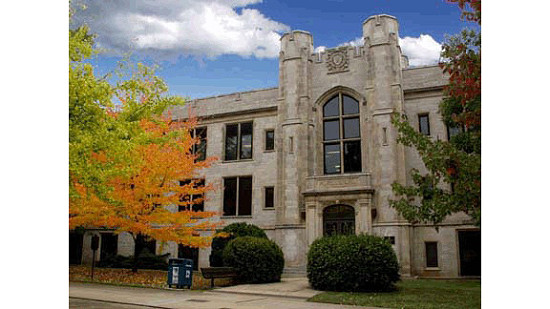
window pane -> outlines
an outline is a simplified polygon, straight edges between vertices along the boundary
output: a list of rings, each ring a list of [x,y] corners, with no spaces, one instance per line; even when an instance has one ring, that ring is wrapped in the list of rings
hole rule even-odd
[[[104,259],[108,256],[113,256],[117,254],[118,244],[118,235],[117,235],[113,233],[101,233],[101,244],[100,259]]]
[[[348,96],[343,95],[343,114],[358,114],[359,112],[359,103],[354,99]]]
[[[236,206],[237,184],[237,178],[224,178],[224,199],[223,216],[232,216],[236,215]]]
[[[225,160],[236,160],[237,158],[238,133],[238,125],[234,124],[236,125],[227,125],[226,128],[225,154]]]
[[[204,211],[204,199],[203,194],[193,194],[192,197],[193,203],[192,210],[195,211]],[[205,186],[205,180],[203,179],[199,179],[196,183],[196,188],[200,188]]]
[[[448,140],[451,140],[451,138],[457,135],[462,131],[460,127],[447,127],[448,133]]]
[[[437,242],[427,242],[425,243],[426,249],[426,267],[438,267],[437,245]]]
[[[338,96],[336,96],[334,97],[324,105],[323,112],[324,117],[334,116],[338,116],[339,115],[339,111]]]
[[[336,140],[340,139],[340,135],[339,120],[331,120],[329,121],[324,121],[324,140]]]
[[[204,161],[206,158],[207,140],[206,142],[207,131],[206,127],[202,128],[199,128],[195,131],[197,131],[197,135],[200,139],[199,143],[195,145],[195,149],[196,149],[195,153],[197,156],[196,160],[199,161]]]
[[[265,208],[273,208],[274,206],[274,188],[272,187],[266,187],[265,190]]]
[[[324,147],[324,156],[325,174],[329,174],[340,173],[341,168],[340,161],[340,144],[325,144]]]
[[[151,240],[146,240],[145,246],[143,250],[145,251],[146,250],[150,252],[152,254],[156,254],[156,240],[154,239],[149,239]],[[142,253],[146,253],[144,252],[142,251]]]
[[[241,140],[240,159],[251,159],[252,157],[252,123],[244,123],[242,124],[241,125]]]
[[[343,120],[344,124],[344,138],[349,138],[360,137],[360,129],[359,118],[352,118],[350,119],[345,119]]]
[[[344,142],[344,173],[351,172],[361,172],[361,146],[360,141],[355,141],[351,142]]]
[[[239,177],[239,196],[238,215],[241,216],[247,215],[251,215],[251,211],[252,189],[252,177]]]
[[[429,116],[427,115],[419,115],[419,130],[422,134],[426,135],[430,135],[429,118]]]
[[[265,150],[273,150],[274,148],[274,131],[272,130],[268,131],[266,131],[266,143]]]
[[[189,259],[193,260],[193,270],[198,270],[199,254],[199,250],[198,248],[194,248],[180,244],[178,244],[178,258],[182,258]]]

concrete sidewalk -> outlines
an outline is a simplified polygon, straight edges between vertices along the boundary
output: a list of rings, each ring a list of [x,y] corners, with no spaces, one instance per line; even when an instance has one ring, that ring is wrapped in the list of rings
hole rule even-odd
[[[75,299],[98,300],[103,302],[144,306],[153,308],[164,309],[194,308],[201,309],[232,309],[236,308],[249,309],[255,308],[264,309],[282,309],[286,308],[301,309],[335,309],[368,308],[364,307],[306,302],[307,289],[302,294],[297,291],[291,292],[295,288],[303,287],[303,281],[298,280],[282,281],[279,286],[272,284],[260,285],[245,285],[241,290],[234,286],[233,290],[227,291],[212,290],[203,292],[186,290],[167,290],[144,288],[123,287],[107,285],[86,283],[70,283],[69,298]],[[279,296],[266,295],[270,285],[272,290],[278,290]],[[288,297],[282,295],[284,289],[294,294]]]
[[[262,284],[245,284],[215,289],[215,292],[241,294],[256,295],[269,296],[293,298],[302,299],[306,300],[322,292],[321,291],[317,291],[310,288],[308,279],[304,277],[282,278],[281,282]]]

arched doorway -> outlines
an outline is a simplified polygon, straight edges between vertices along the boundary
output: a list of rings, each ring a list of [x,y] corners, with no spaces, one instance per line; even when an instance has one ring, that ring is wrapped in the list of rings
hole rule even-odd
[[[346,235],[355,234],[355,211],[353,207],[346,205],[334,205],[326,207],[323,211],[323,236],[340,235]]]

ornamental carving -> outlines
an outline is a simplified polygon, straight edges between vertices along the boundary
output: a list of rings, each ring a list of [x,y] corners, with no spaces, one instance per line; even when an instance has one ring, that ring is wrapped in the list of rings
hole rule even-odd
[[[341,72],[348,71],[348,56],[347,47],[337,49],[327,50],[327,67],[329,73],[336,73]]]

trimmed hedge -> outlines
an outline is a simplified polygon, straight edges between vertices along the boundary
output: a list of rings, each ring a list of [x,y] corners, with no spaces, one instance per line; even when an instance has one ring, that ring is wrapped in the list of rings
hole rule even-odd
[[[283,252],[276,243],[268,239],[246,236],[233,239],[229,242],[224,250],[223,255],[224,265],[236,268],[238,275],[238,281],[245,283],[257,283],[278,282],[280,280],[284,265],[284,259]]]
[[[146,252],[139,255],[137,265],[138,269],[164,270],[168,270],[168,265],[167,260],[169,253],[162,255],[154,255],[150,253]],[[109,255],[102,260],[98,262],[97,266],[107,268],[124,268],[131,269],[133,266],[133,256]]]
[[[260,228],[252,224],[249,224],[242,222],[238,223],[234,223],[227,226],[220,230],[220,232],[225,232],[231,235],[225,238],[221,237],[215,237],[212,241],[212,249],[211,254],[209,258],[211,267],[220,267],[224,266],[223,259],[223,253],[224,249],[229,242],[233,239],[238,237],[249,236],[263,238],[267,239],[267,236],[264,231]]]
[[[334,291],[389,291],[395,289],[394,283],[400,279],[399,266],[396,255],[388,241],[380,237],[369,235],[342,235],[319,238],[311,244],[307,258],[307,275],[310,283],[314,289]]]

